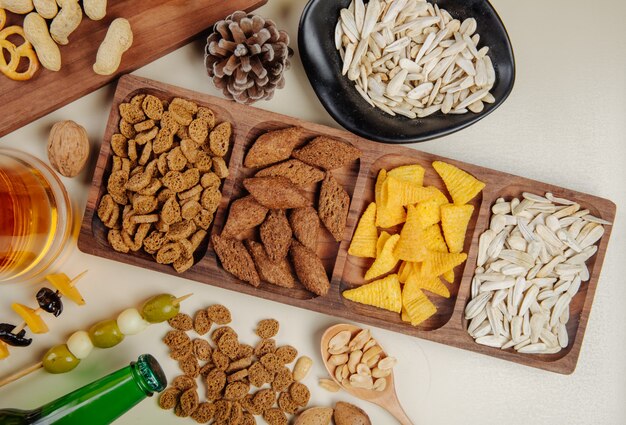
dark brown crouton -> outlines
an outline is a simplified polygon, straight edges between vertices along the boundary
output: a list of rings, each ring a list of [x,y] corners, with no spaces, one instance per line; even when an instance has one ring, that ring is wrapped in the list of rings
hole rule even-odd
[[[310,165],[325,169],[326,170],[331,170],[343,167],[361,156],[361,151],[350,144],[327,137],[321,136],[314,139],[302,148],[293,152],[293,157],[298,159]]]
[[[293,233],[297,240],[305,246],[313,251],[316,250],[320,222],[319,217],[315,209],[311,207],[306,207],[292,210],[289,216],[289,220]]]
[[[227,220],[222,232],[222,235],[226,237],[233,237],[250,229],[259,225],[264,221],[268,211],[269,210],[257,202],[253,196],[247,196],[246,197],[235,200],[231,205]]]
[[[259,137],[257,139],[248,152],[244,161],[244,166],[252,168],[263,167],[289,158],[294,148],[298,143],[302,134],[302,128],[298,127],[291,127],[285,129],[267,132]]]
[[[265,220],[260,227],[260,236],[270,259],[273,261],[277,261],[286,257],[288,253],[292,237],[292,231],[286,216],[284,210],[272,210],[267,216]]]
[[[323,180],[324,176],[324,172],[297,159],[291,159],[284,162],[263,169],[256,173],[255,177],[274,176],[283,176],[287,178],[295,184],[301,187],[308,186]]]
[[[299,208],[311,205],[311,203],[304,195],[301,190],[288,179],[279,175],[278,177],[260,177],[248,178],[243,181],[243,185],[260,204],[270,209],[284,209]]]
[[[338,243],[342,240],[350,205],[350,198],[348,194],[332,175],[329,171],[322,184],[320,195],[318,211],[320,219]]]
[[[323,265],[319,257],[314,252],[298,242],[294,240],[290,250],[297,276],[304,286],[310,291],[318,295],[322,296],[327,294],[330,286],[329,280]]]
[[[246,244],[254,260],[258,272],[262,280],[275,285],[288,288],[294,288],[296,284],[286,257],[274,263],[269,257],[263,245],[257,242],[247,240]]]
[[[257,273],[252,259],[241,241],[216,235],[213,235],[211,239],[215,250],[225,270],[242,280],[256,287],[260,284],[260,279]]]

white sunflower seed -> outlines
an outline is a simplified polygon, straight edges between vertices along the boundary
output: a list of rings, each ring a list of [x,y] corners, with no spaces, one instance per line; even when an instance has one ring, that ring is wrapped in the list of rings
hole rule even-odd
[[[357,28],[357,29],[361,35],[361,33],[363,28],[365,16],[365,7],[363,1],[364,0],[353,0],[354,2],[354,16]]]
[[[532,354],[542,353],[542,352],[546,350],[547,347],[545,343],[533,343],[520,347],[520,348],[516,350],[521,353]]]
[[[342,37],[344,34],[342,29],[341,22],[338,22],[338,23],[335,28],[335,46],[338,51],[342,46]]]
[[[610,225],[612,225],[612,223],[608,221],[597,217],[590,214],[585,214],[587,215],[582,216],[582,219],[587,221],[599,224]]]
[[[342,75],[346,75],[348,72],[350,68],[356,47],[356,45],[352,43],[347,46],[345,50],[343,66],[342,71]]]
[[[490,299],[492,295],[492,292],[485,292],[480,294],[476,297],[471,300],[467,305],[465,311],[465,315],[466,319],[471,319],[477,316],[485,307],[487,303]]]
[[[479,344],[491,347],[498,348],[502,347],[509,339],[501,335],[496,336],[494,335],[488,335],[486,336],[478,337],[475,341]]]
[[[557,334],[559,346],[562,348],[566,348],[568,346],[569,342],[569,338],[566,326],[564,324],[560,323],[558,326],[558,332]]]
[[[381,12],[381,5],[379,0],[370,0],[367,5],[367,7],[365,12],[364,21],[361,34],[362,37],[368,37],[373,30],[378,20],[379,16]]]
[[[476,329],[473,334],[472,337],[476,339],[476,338],[480,338],[493,333],[492,329],[488,321],[486,321]]]

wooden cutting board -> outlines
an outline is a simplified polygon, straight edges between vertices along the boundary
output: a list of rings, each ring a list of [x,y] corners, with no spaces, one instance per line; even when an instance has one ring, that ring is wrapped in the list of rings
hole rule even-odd
[[[541,194],[550,191],[559,196],[574,200],[597,216],[612,222],[615,215],[615,205],[609,200],[498,171],[429,154],[397,145],[387,145],[360,138],[347,132],[262,110],[135,76],[124,76],[119,80],[90,191],[78,242],[82,251],[105,258],[178,276],[170,266],[157,264],[147,253],[121,254],[109,247],[106,236],[107,230],[97,216],[97,206],[106,189],[106,184],[112,163],[110,139],[117,130],[119,119],[118,105],[139,93],[149,93],[168,100],[177,97],[187,98],[212,109],[219,121],[228,120],[234,125],[229,156],[230,175],[223,184],[221,202],[209,234],[220,233],[231,201],[243,196],[242,180],[255,172],[241,165],[247,150],[259,135],[267,131],[297,125],[303,127],[305,135],[302,142],[318,135],[326,135],[351,143],[362,151],[361,159],[332,173],[352,198],[344,239],[341,243],[335,242],[327,231],[322,231],[317,249],[331,279],[331,289],[325,297],[317,297],[303,289],[286,289],[264,283],[255,288],[238,280],[221,268],[211,247],[206,247],[206,252],[193,267],[180,276],[192,280],[371,325],[559,373],[570,374],[575,369],[612,226],[605,226],[605,232],[598,245],[598,251],[587,263],[591,279],[582,285],[570,305],[570,319],[567,325],[570,345],[559,353],[550,355],[532,355],[478,345],[468,334],[464,311],[470,295],[470,286],[476,263],[478,237],[489,225],[490,209],[498,197],[519,197],[525,191]],[[456,280],[450,287],[452,295],[449,299],[430,297],[438,309],[437,314],[417,327],[401,321],[399,314],[347,301],[340,295],[343,290],[362,284],[364,274],[373,260],[347,256],[347,250],[358,219],[373,197],[374,183],[379,170],[407,164],[421,164],[426,170],[425,182],[446,190],[431,166],[433,160],[444,160],[465,170],[486,183],[485,190],[473,201],[475,211],[468,227],[464,250],[468,255],[467,262],[455,269]]]
[[[109,1],[106,18],[95,22],[85,16],[77,30],[70,35],[68,45],[60,47],[63,67],[57,72],[48,71],[42,67],[30,81],[14,81],[0,74],[0,137],[99,88],[120,76],[153,61],[185,44],[218,21],[234,11],[239,10],[251,11],[265,4],[267,0],[116,0]],[[124,53],[120,67],[114,75],[101,76],[93,72],[92,68],[98,48],[104,38],[111,21],[119,17],[128,19],[132,27],[134,42],[130,49]],[[8,13],[7,25],[22,25],[23,16]],[[198,61],[197,68],[200,73],[205,73],[203,63]]]

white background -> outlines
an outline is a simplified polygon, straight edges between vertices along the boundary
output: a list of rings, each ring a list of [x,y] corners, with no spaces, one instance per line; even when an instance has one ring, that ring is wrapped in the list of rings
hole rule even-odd
[[[418,424],[626,424],[626,304],[625,263],[623,259],[626,168],[625,128],[626,104],[625,3],[618,1],[573,2],[565,0],[519,2],[499,0],[493,2],[509,31],[517,61],[517,78],[511,97],[493,114],[458,134],[413,146],[418,149],[608,198],[618,204],[618,212],[576,371],[568,377],[377,329],[372,330],[386,350],[400,359],[396,370],[398,394],[409,416]],[[262,318],[275,317],[283,324],[277,342],[291,344],[315,359],[315,366],[306,382],[312,390],[311,405],[329,405],[338,400],[348,400],[366,409],[375,425],[395,423],[385,411],[342,393],[329,394],[317,386],[317,379],[324,375],[318,350],[319,338],[325,327],[340,321],[331,317],[101,259],[80,253],[73,242],[67,259],[57,267],[72,276],[87,268],[90,273],[79,286],[88,304],[79,308],[68,301],[62,317],[47,319],[51,333],[36,337],[31,348],[13,350],[11,358],[0,362],[0,377],[39,360],[48,347],[63,342],[74,330],[83,329],[100,320],[114,317],[126,307],[139,305],[147,297],[162,292],[196,294],[183,305],[187,313],[219,301],[234,311],[234,326],[243,340],[252,343],[254,324]],[[0,390],[0,407],[34,408],[124,366],[145,351],[158,357],[171,379],[177,372],[176,363],[168,359],[161,340],[167,325],[155,325],[139,336],[129,337],[115,349],[97,350],[74,372],[58,376],[39,371]],[[296,50],[285,88],[271,101],[259,103],[258,107],[337,127],[322,107],[308,83],[297,52],[297,25],[305,0],[272,0],[257,13],[273,19],[292,36],[291,46]],[[44,159],[47,134],[54,121],[73,119],[87,128],[96,158],[110,108],[115,85],[109,85],[1,139],[0,145],[19,148]],[[203,40],[198,40],[140,69],[135,74],[211,94],[217,94],[206,75],[202,60]],[[180,419],[157,408],[156,397],[143,402],[119,420],[119,424],[182,423]],[[18,321],[10,306],[11,302],[33,304],[37,286],[0,286],[0,321]],[[77,178],[63,180],[69,190],[77,215],[82,216],[94,164]]]

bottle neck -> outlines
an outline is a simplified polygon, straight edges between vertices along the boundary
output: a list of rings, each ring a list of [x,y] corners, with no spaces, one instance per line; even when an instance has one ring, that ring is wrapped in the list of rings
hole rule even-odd
[[[144,355],[130,365],[47,404],[38,409],[40,413],[32,423],[37,424],[45,424],[70,425],[77,424],[104,425],[112,422],[148,396],[152,396],[153,392],[162,390],[166,385],[166,379],[159,365],[153,357]]]

